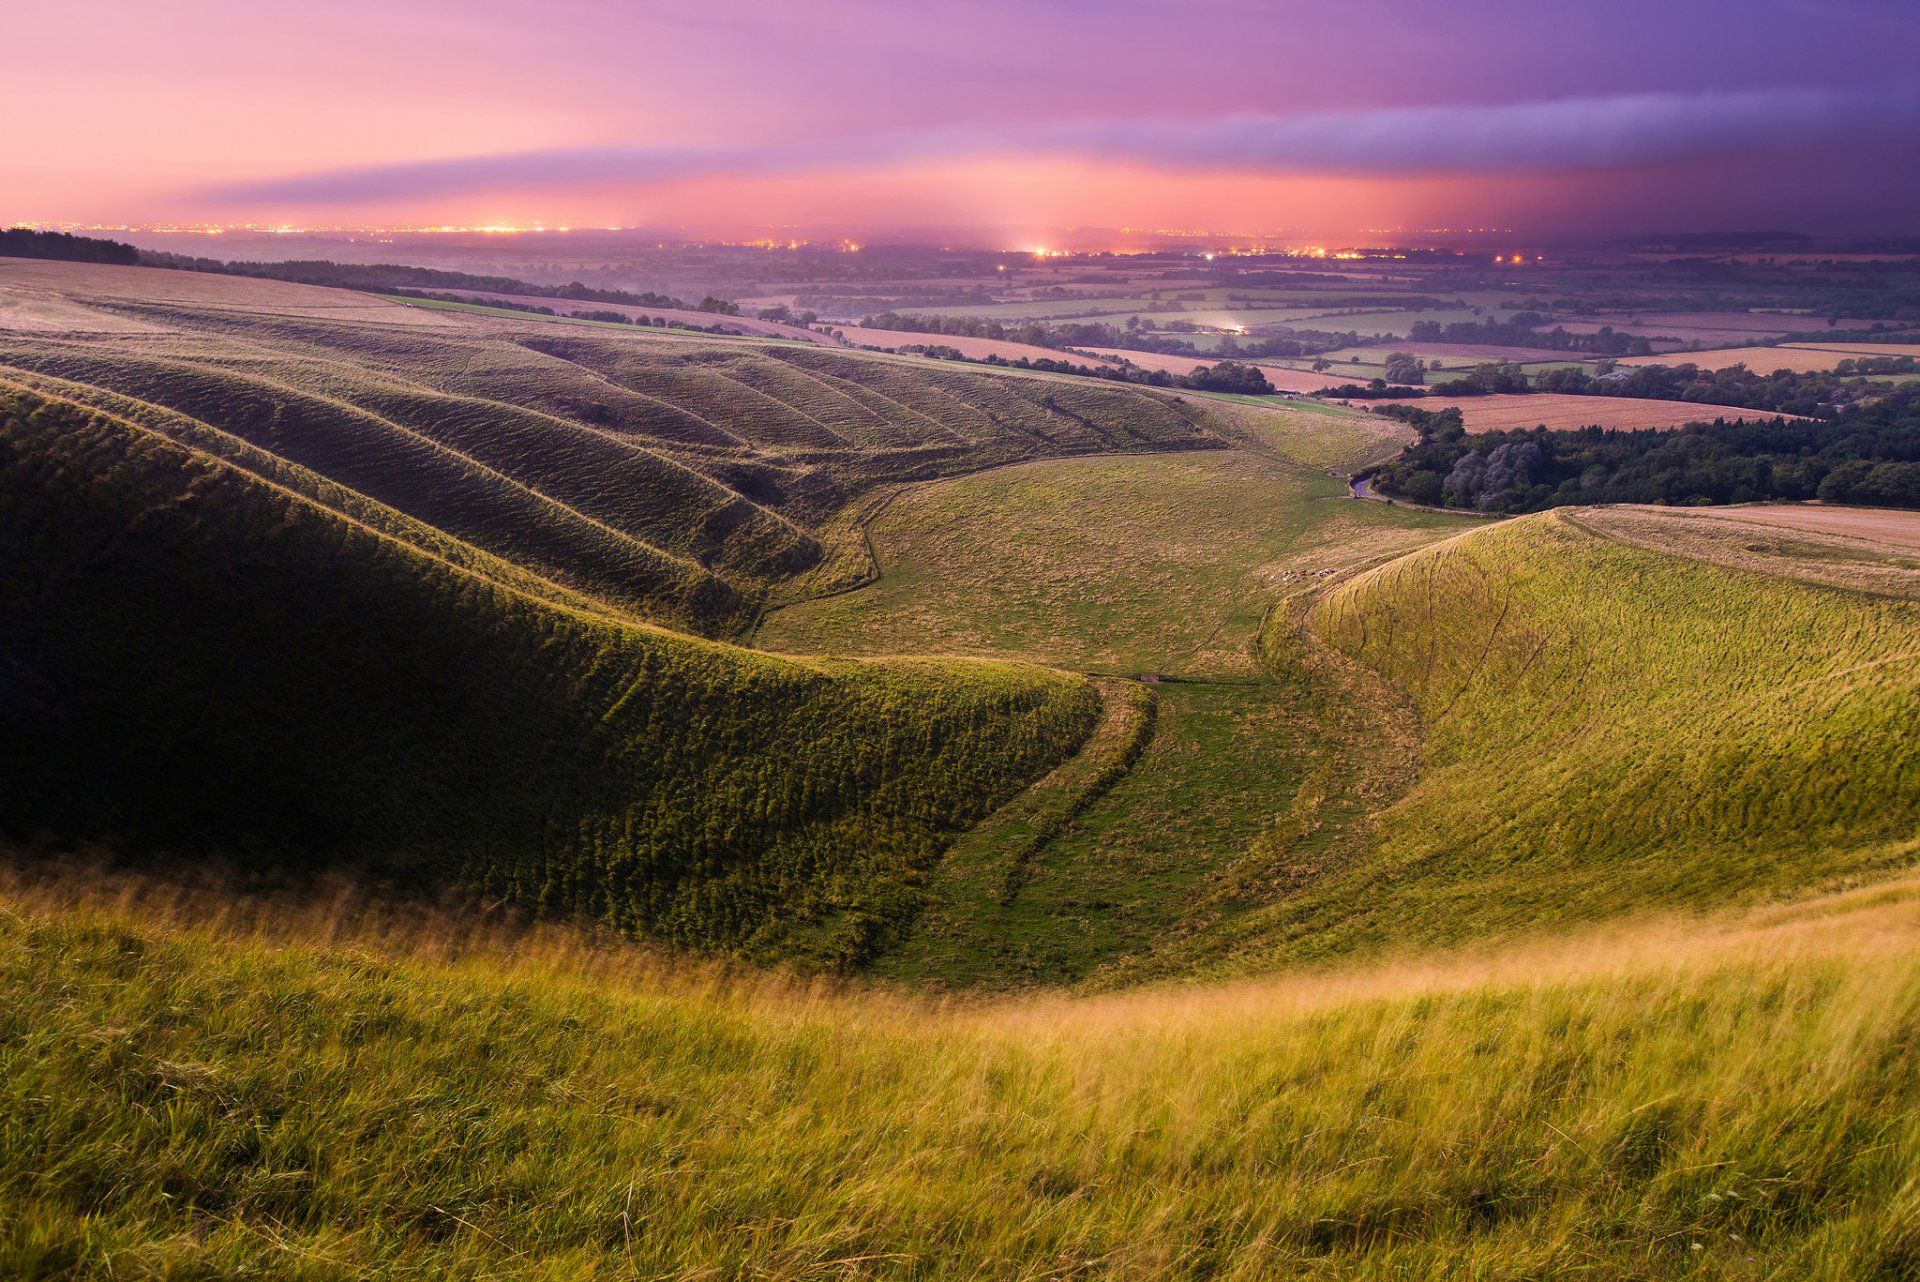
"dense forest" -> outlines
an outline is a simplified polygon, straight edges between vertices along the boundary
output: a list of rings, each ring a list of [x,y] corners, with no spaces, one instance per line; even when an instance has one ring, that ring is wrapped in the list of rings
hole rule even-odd
[[[1563,505],[1625,502],[1692,505],[1811,499],[1878,506],[1920,507],[1920,385],[1906,384],[1875,400],[1846,409],[1828,421],[1702,422],[1674,430],[1536,429],[1466,435],[1458,407],[1434,411],[1399,405],[1378,411],[1404,419],[1418,430],[1420,441],[1371,475],[1379,493],[1419,503],[1506,513],[1525,513]]]

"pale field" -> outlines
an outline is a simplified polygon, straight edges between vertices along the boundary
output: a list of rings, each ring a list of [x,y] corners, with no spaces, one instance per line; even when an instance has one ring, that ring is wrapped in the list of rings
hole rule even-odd
[[[1468,432],[1478,433],[1530,428],[1541,425],[1556,429],[1596,426],[1613,429],[1673,428],[1694,422],[1710,422],[1718,418],[1757,420],[1788,417],[1760,411],[1676,401],[1636,398],[1536,393],[1454,398],[1436,395],[1417,400],[1366,402],[1370,405],[1405,404],[1432,411],[1456,404],[1461,410]]]
[[[1774,504],[1697,510],[1627,505],[1583,510],[1577,521],[1581,525],[1614,540],[1745,570],[1803,579],[1880,595],[1920,600],[1920,512],[1797,504]]]
[[[0,259],[0,315],[7,309],[8,300],[20,300],[22,312],[35,310],[34,300],[64,298],[75,311],[44,307],[37,312],[46,321],[62,319],[74,329],[102,330],[94,303],[192,307],[196,310],[379,323],[426,328],[456,328],[470,323],[455,314],[411,308],[362,293],[253,278],[142,267]]]
[[[1810,350],[1827,351],[1851,355],[1870,355],[1911,356],[1920,357],[1920,343],[1882,343],[1861,341],[1852,343],[1840,342],[1812,342],[1791,344],[1794,348]]]
[[[1695,351],[1678,351],[1650,356],[1621,358],[1619,364],[1631,366],[1693,364],[1703,369],[1720,369],[1743,363],[1756,373],[1770,373],[1785,369],[1799,374],[1832,371],[1841,361],[1866,357],[1920,356],[1920,344],[1852,343],[1798,343],[1773,347],[1734,347]]]
[[[888,330],[836,325],[832,327],[854,345],[893,349],[905,346],[928,346],[951,347],[970,360],[982,360],[989,356],[998,356],[1008,360],[1074,360],[1074,352],[1008,341],[953,335]]]
[[[1338,363],[1356,356],[1365,364],[1382,364],[1390,354],[1405,352],[1423,360],[1440,359],[1451,368],[1463,369],[1472,365],[1505,361],[1524,363],[1576,361],[1592,358],[1587,354],[1526,347],[1467,344],[1405,342],[1360,345],[1320,354]]]
[[[1074,349],[1096,355],[1128,360],[1143,369],[1164,371],[1176,375],[1185,375],[1202,366],[1211,367],[1225,360],[1236,360],[1242,358],[1222,357],[1198,358],[1175,354],[1164,354],[1113,348],[1085,347]],[[1257,364],[1277,390],[1306,393],[1354,382],[1353,378],[1295,370],[1258,360],[1241,362]]]
[[[435,288],[426,292],[453,296],[477,303],[504,302],[546,307],[561,315],[577,311],[614,311],[632,318],[638,316],[655,317],[703,327],[720,324],[744,334],[832,345],[832,340],[825,335],[796,326],[761,320],[748,316],[730,316],[685,309],[675,309],[539,296],[524,296],[472,290]]]

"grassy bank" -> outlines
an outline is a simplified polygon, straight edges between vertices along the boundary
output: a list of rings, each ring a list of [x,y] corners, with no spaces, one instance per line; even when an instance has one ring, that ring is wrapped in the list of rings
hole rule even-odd
[[[310,912],[234,901],[114,904],[10,886],[1,915],[0,1270],[10,1277],[772,1277],[1522,1277],[1899,1279],[1920,1269],[1920,1088],[1912,1030],[1920,1020],[1920,919],[1911,885],[1714,928],[1644,926],[1518,954],[1433,959],[1416,966],[1096,999],[951,1004],[726,976],[551,932],[507,940],[431,922],[383,932]]]
[[[1314,958],[1356,949],[1407,949],[1660,907],[1708,909],[1796,893],[1911,866],[1920,850],[1920,611],[1911,603],[1674,555],[1597,536],[1566,515],[1540,515],[1469,533],[1393,562],[1334,589],[1306,621],[1314,638],[1372,670],[1404,698],[1425,735],[1425,758],[1412,791],[1384,813],[1367,859],[1288,896],[1248,928],[1268,957]],[[1276,617],[1268,640],[1284,653],[1293,621]]]

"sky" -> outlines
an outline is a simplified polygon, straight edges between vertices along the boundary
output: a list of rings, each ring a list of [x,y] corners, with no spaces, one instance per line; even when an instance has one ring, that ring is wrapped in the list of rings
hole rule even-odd
[[[806,0],[655,3],[651,0],[330,0],[326,5],[253,0],[67,0],[17,6],[5,22],[15,54],[0,84],[0,219],[99,223],[212,222],[643,226],[716,233],[788,225],[822,228],[1125,226],[1301,233],[1495,224],[1547,236],[1779,228],[1834,234],[1920,234],[1920,4],[1912,0],[1208,0]]]

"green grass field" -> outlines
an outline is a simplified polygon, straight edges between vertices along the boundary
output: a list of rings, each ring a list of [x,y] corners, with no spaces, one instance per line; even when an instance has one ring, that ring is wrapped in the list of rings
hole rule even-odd
[[[1904,528],[1867,535],[1651,509],[1566,510],[1494,524],[1352,499],[1343,473],[1396,451],[1407,429],[1381,417],[837,351],[389,304],[363,295],[143,269],[93,268],[9,311],[55,329],[0,329],[0,1244],[1,1278],[1341,1278],[1908,1279],[1920,1277],[1920,882],[1920,566]]]
[[[1560,941],[1551,949],[1216,988],[1179,988],[1107,998],[937,1005],[910,996],[811,989],[692,968],[561,934],[493,940],[470,922],[377,923],[281,904],[72,891],[8,885],[0,918],[0,1199],[0,1272],[11,1278],[533,1278],[1566,1277],[1819,1280],[1910,1278],[1920,1259],[1920,1080],[1913,1071],[1920,924],[1912,884],[1723,927],[1674,926]]]
[[[1397,952],[1656,909],[1721,909],[1908,869],[1920,853],[1920,744],[1910,732],[1920,711],[1920,614],[1911,603],[1718,565],[1611,540],[1566,512],[1482,528],[1376,569],[1331,592],[1304,620],[1309,640],[1357,660],[1405,699],[1426,740],[1417,783],[1382,815],[1367,858],[1248,917],[1222,956],[1310,959],[1357,950]],[[1291,618],[1277,613],[1267,630],[1269,649],[1284,664],[1300,651]],[[1751,540],[1734,525],[1717,537]]]
[[[881,974],[1003,984],[1084,980],[1212,917],[1238,915],[1260,900],[1239,886],[1270,858],[1261,839],[1299,820],[1291,809],[1311,796],[1318,810],[1325,772],[1352,749],[1329,729],[1322,691],[1270,676],[1256,651],[1263,619],[1275,600],[1352,567],[1386,559],[1464,526],[1460,519],[1352,501],[1340,481],[1251,448],[1163,458],[1147,456],[1040,462],[905,489],[868,526],[880,574],[866,587],[784,607],[765,616],[755,642],[774,651],[1018,656],[1055,666],[1122,677],[1178,677],[1152,687],[1158,710],[1152,741],[1130,772],[1032,856],[1017,895],[996,897],[992,871],[940,873],[934,885],[966,928],[933,922],[880,964]],[[1325,844],[1355,819],[1345,793],[1336,788],[1315,843]],[[995,870],[1011,840],[975,853],[968,867]]]

